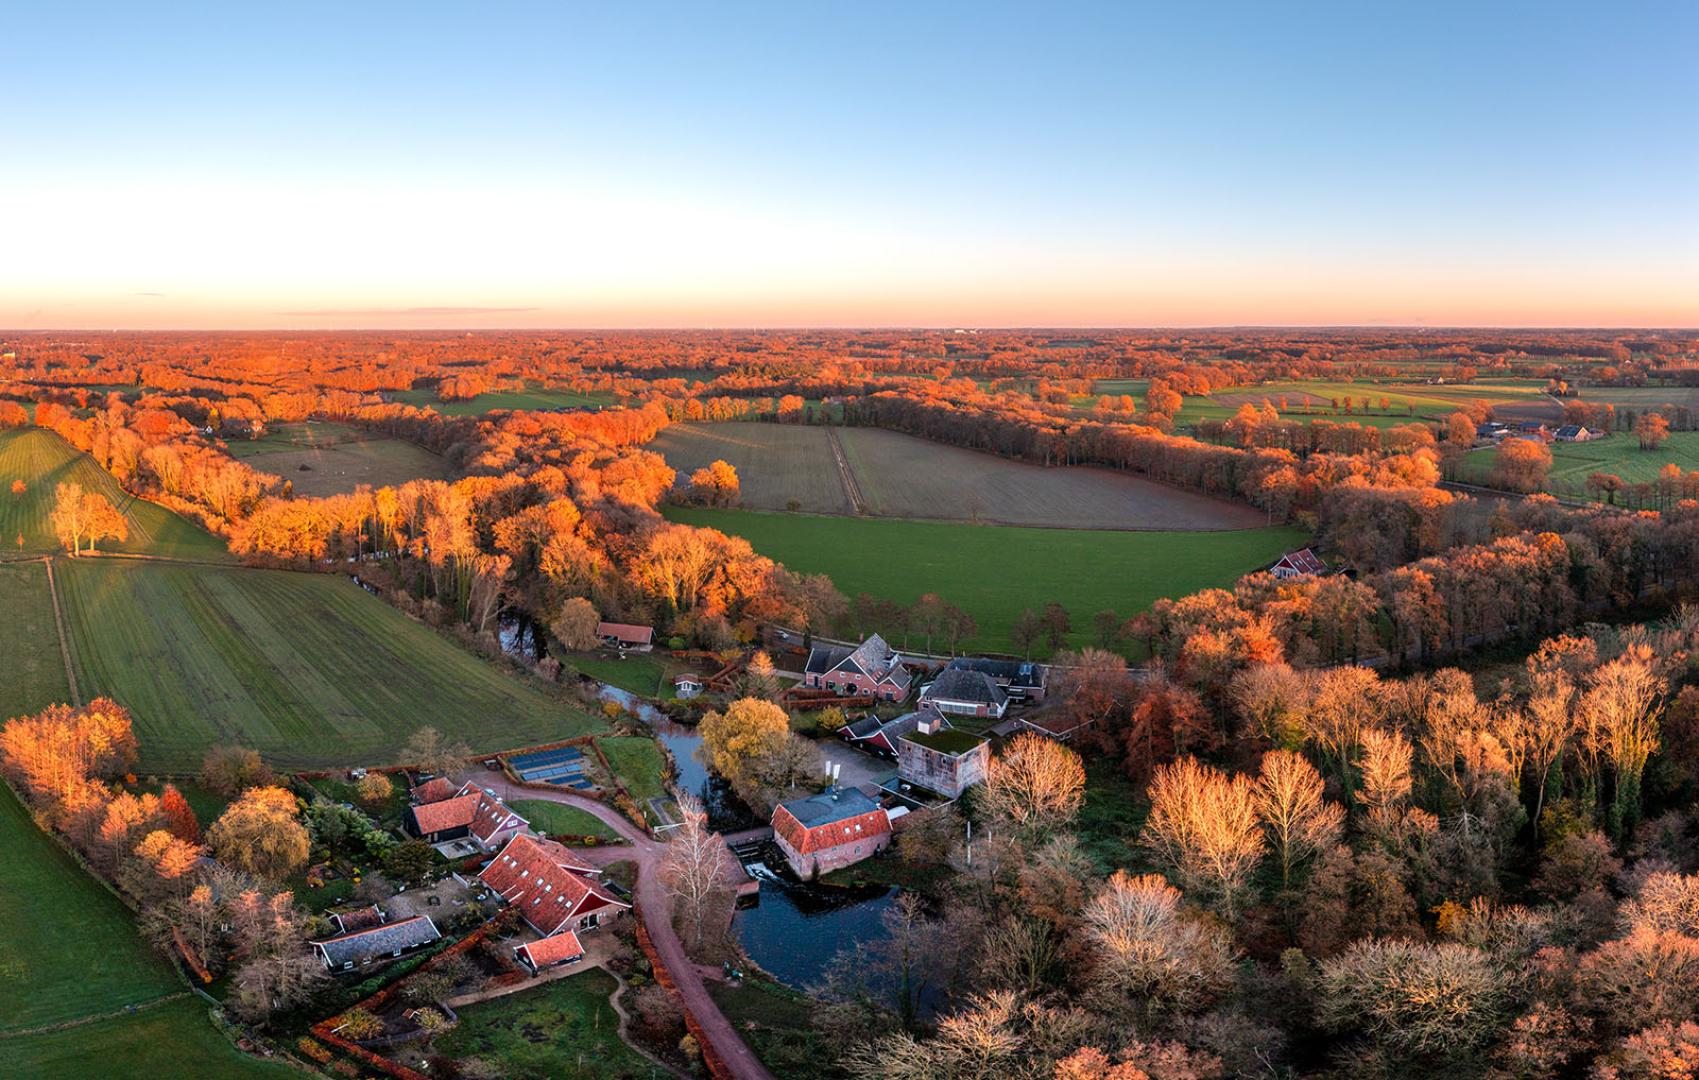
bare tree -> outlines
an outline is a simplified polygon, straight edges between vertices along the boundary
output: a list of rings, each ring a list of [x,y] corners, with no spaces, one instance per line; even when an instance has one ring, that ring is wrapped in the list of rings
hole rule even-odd
[[[701,950],[706,929],[712,919],[723,911],[729,912],[733,888],[733,875],[730,851],[721,836],[708,828],[706,812],[700,800],[692,794],[675,791],[674,796],[684,821],[669,836],[659,871],[660,880],[675,903],[675,921],[689,934],[693,953]]]
[[[402,752],[403,759],[414,764],[424,772],[439,776],[451,776],[462,768],[471,754],[470,748],[462,742],[450,740],[433,727],[425,727],[416,732],[408,741]]]
[[[1403,809],[1412,789],[1412,773],[1413,748],[1400,732],[1373,729],[1363,734],[1362,789],[1356,793],[1356,800],[1368,810],[1371,821],[1386,829],[1393,829],[1401,818]]]
[[[992,819],[1006,825],[1020,835],[1031,836],[1059,827],[1073,818],[1083,801],[1085,772],[1079,755],[1056,741],[1031,733],[1022,733],[989,766],[979,803]]]
[[[1229,776],[1188,756],[1157,770],[1148,789],[1152,805],[1141,837],[1146,846],[1177,874],[1183,885],[1213,892],[1227,918],[1233,918],[1239,896],[1265,852],[1265,840],[1258,821],[1256,788],[1245,776]]]
[[[1629,646],[1622,655],[1593,672],[1580,706],[1588,738],[1598,753],[1610,760],[1614,773],[1615,789],[1609,822],[1612,832],[1619,837],[1638,817],[1641,777],[1648,757],[1658,747],[1659,719],[1668,685],[1654,668],[1651,648],[1640,644]]]
[[[1302,756],[1292,751],[1276,750],[1264,755],[1256,788],[1257,811],[1262,820],[1281,866],[1283,888],[1290,888],[1292,869],[1337,840],[1342,832],[1345,815],[1343,807],[1323,799],[1324,784],[1319,772]]]
[[[1180,892],[1158,874],[1132,876],[1118,870],[1084,909],[1084,933],[1100,959],[1098,978],[1103,988],[1115,990],[1148,1008],[1192,1009],[1207,1002],[1231,986],[1233,967],[1231,947],[1225,932],[1182,911]]]

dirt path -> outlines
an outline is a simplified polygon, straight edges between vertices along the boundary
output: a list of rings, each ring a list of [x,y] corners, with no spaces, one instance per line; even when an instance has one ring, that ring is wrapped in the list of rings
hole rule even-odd
[[[67,678],[69,694],[72,705],[80,707],[82,703],[71,654],[67,630],[56,588],[53,570],[53,560],[49,556],[44,562],[62,658]]]
[[[853,471],[850,466],[835,427],[829,425],[825,427],[828,442],[836,461],[846,495],[849,500],[854,514],[860,517],[869,513],[865,500]]]
[[[486,771],[471,771],[460,778],[493,790],[505,800],[536,799],[576,807],[598,817],[625,842],[578,852],[599,865],[628,858],[638,863],[635,898],[654,946],[677,985],[680,996],[734,1076],[744,1080],[773,1080],[772,1076],[716,1005],[696,964],[690,960],[674,928],[672,901],[658,879],[663,846],[615,810],[596,800],[562,791],[548,791],[519,786]]]

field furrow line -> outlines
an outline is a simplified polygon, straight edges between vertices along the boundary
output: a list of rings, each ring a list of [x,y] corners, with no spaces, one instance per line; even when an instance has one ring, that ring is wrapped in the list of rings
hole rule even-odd
[[[69,694],[72,704],[79,707],[82,703],[76,673],[72,658],[66,624],[60,604],[53,571],[53,561],[51,557],[44,559],[50,596],[63,664],[65,669]]]

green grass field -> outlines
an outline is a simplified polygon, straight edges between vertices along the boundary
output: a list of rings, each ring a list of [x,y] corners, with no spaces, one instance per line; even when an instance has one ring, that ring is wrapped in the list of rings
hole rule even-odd
[[[10,789],[0,786],[0,844],[7,854],[0,867],[0,979],[0,1035],[106,1013],[180,992],[185,988],[166,963],[141,941],[132,923],[131,911],[40,831]],[[0,1062],[6,1058],[8,1043],[0,1040]]]
[[[129,524],[129,537],[123,542],[102,541],[100,550],[202,560],[232,561],[223,541],[161,506],[129,496],[90,456],[79,452],[54,433],[44,429],[28,428],[0,431],[0,553],[19,554],[18,536],[23,536],[22,553],[50,553],[64,550],[54,536],[49,521],[58,484],[72,481],[101,494],[124,511]],[[12,493],[13,482],[21,479],[27,486],[22,496]]]
[[[374,487],[395,486],[417,478],[446,479],[453,474],[444,458],[403,440],[372,436],[342,424],[309,422],[279,425],[258,440],[236,440],[228,443],[229,452],[254,468],[278,476],[291,483],[296,494],[316,497],[350,492],[362,484]]]
[[[182,1077],[197,1080],[244,1080],[249,1077],[274,1080],[305,1075],[285,1064],[257,1060],[240,1053],[213,1027],[204,1002],[185,997],[127,1015],[59,1031],[0,1041],[0,1072],[9,1080],[160,1080]]]
[[[1091,615],[1108,607],[1126,619],[1160,598],[1182,596],[1209,586],[1230,587],[1238,577],[1261,567],[1309,538],[1301,529],[1286,527],[1209,532],[1126,532],[1019,528],[761,513],[747,511],[668,508],[668,518],[743,536],[758,550],[798,572],[827,574],[848,597],[865,592],[907,604],[932,591],[974,615],[980,634],[963,645],[971,649],[1012,651],[1008,633],[1021,608],[1058,600],[1072,613],[1074,644],[1089,643]],[[909,647],[920,648],[924,640],[910,633]],[[934,639],[935,651],[946,644]]]
[[[751,422],[672,424],[647,447],[662,454],[684,484],[691,472],[721,458],[738,470],[743,505],[758,509],[785,510],[793,499],[803,512],[845,514],[852,510],[830,446],[828,429],[820,426]]]
[[[1286,381],[1252,386],[1223,388],[1211,396],[1187,396],[1174,422],[1181,430],[1204,419],[1224,420],[1232,417],[1244,403],[1260,406],[1266,399],[1288,420],[1325,420],[1384,428],[1406,423],[1442,419],[1463,403],[1477,399],[1500,405],[1556,409],[1544,395],[1544,381],[1527,379],[1486,379],[1467,384],[1439,385],[1393,381],[1309,380]],[[1149,380],[1109,379],[1096,381],[1093,396],[1074,399],[1074,408],[1089,412],[1096,404],[1096,395],[1131,395],[1142,407]],[[1344,399],[1351,398],[1351,412],[1344,412]]]
[[[576,807],[544,800],[528,799],[516,799],[509,803],[510,807],[528,820],[533,829],[555,836],[594,836],[601,840],[616,840],[617,834],[593,814]]]
[[[628,1047],[618,1036],[618,1018],[608,1000],[617,985],[613,977],[603,970],[594,969],[525,991],[460,1008],[460,1024],[434,1043],[438,1053],[456,1058],[479,1057],[498,1065],[501,1075],[512,1080],[544,1080],[566,1077],[606,1080],[661,1080],[669,1074]]]
[[[640,805],[646,804],[648,799],[664,794],[661,779],[663,759],[655,740],[647,736],[605,736],[596,739],[596,743],[617,775]]]
[[[564,662],[576,671],[607,684],[646,697],[666,697],[671,695],[672,688],[667,678],[676,668],[661,657],[653,654],[632,653],[622,657],[599,653],[572,653],[563,657]]]
[[[83,696],[107,693],[133,710],[144,772],[194,772],[208,746],[229,742],[255,747],[274,765],[291,768],[391,764],[412,732],[427,725],[464,740],[479,754],[557,740],[597,730],[602,721],[556,701],[402,615],[339,576],[88,560],[66,563],[60,588]]]
[[[797,510],[810,513],[849,514],[855,509],[831,442],[835,436],[868,516],[917,520],[966,521],[1015,526],[1123,529],[1227,529],[1256,527],[1264,518],[1253,509],[1104,468],[1076,467],[1049,468],[871,427],[831,428],[744,422],[670,426],[653,445],[681,475],[721,457],[739,470],[742,506],[758,510]]]
[[[1685,472],[1699,470],[1699,432],[1673,432],[1657,451],[1642,450],[1635,434],[1619,432],[1600,440],[1578,443],[1551,443],[1552,465],[1546,488],[1554,493],[1579,498],[1591,498],[1585,486],[1587,477],[1594,472],[1613,474],[1632,484],[1656,480],[1659,472],[1668,464],[1675,464]],[[1480,448],[1465,456],[1462,478],[1474,482],[1489,482],[1497,452],[1496,448]]]
[[[4,654],[4,677],[0,677],[0,720],[36,711],[48,704],[69,700],[69,691],[53,615],[44,564],[36,561],[0,564],[0,610],[6,614],[0,620],[0,654]]]
[[[429,407],[444,415],[455,416],[481,415],[496,410],[549,410],[613,404],[613,395],[599,393],[583,394],[557,389],[528,389],[521,391],[500,391],[481,394],[469,400],[446,402],[440,400],[435,389],[424,389],[392,392],[387,395],[391,401],[422,407]]]

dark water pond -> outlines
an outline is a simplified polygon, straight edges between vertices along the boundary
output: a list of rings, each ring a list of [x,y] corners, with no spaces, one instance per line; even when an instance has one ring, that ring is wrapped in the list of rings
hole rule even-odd
[[[783,880],[757,866],[750,869],[760,880],[759,904],[738,910],[734,917],[734,931],[750,958],[771,975],[790,986],[805,990],[818,983],[840,950],[852,949],[856,943],[876,941],[886,935],[881,916],[895,903],[897,890],[888,886],[842,887],[816,885]]]
[[[546,629],[521,610],[509,607],[498,614],[496,620],[496,631],[498,643],[504,652],[531,662],[540,661],[548,655]]]

